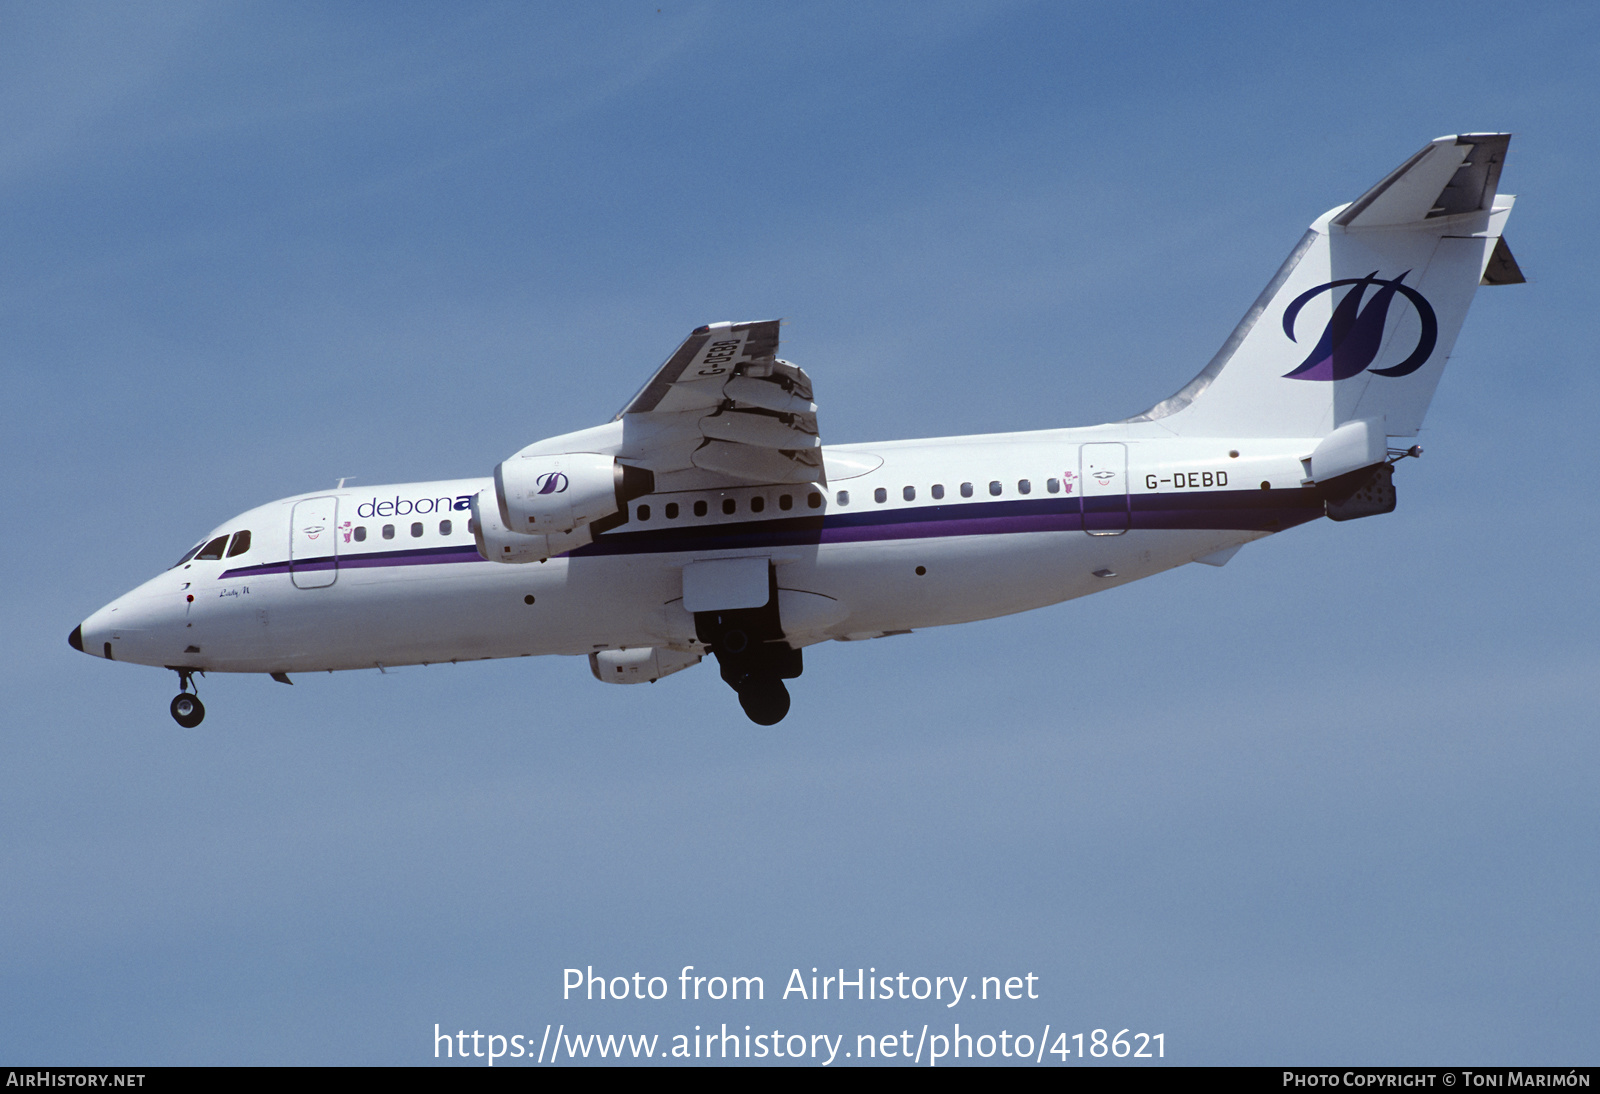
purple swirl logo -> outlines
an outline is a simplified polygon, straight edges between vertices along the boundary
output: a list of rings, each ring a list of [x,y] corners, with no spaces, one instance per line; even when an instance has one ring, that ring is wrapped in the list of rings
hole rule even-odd
[[[1370,369],[1377,376],[1402,377],[1418,370],[1431,355],[1437,343],[1438,323],[1434,310],[1420,292],[1402,283],[1410,270],[1391,280],[1380,280],[1376,270],[1365,277],[1334,280],[1308,290],[1290,303],[1283,316],[1284,333],[1295,342],[1294,323],[1303,306],[1322,293],[1350,285],[1313,349],[1299,366],[1284,377],[1304,380],[1335,381],[1353,377],[1368,369],[1379,353],[1390,307],[1398,293],[1413,305],[1422,325],[1416,346],[1401,363],[1384,369]],[[1362,305],[1368,289],[1376,285],[1377,291]]]
[[[568,486],[568,479],[565,474],[558,472],[551,472],[538,476],[535,480],[539,488],[536,493],[540,495],[549,495],[564,492]]]

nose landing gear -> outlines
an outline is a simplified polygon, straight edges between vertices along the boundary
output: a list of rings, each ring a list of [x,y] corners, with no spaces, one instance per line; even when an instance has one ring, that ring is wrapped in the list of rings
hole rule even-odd
[[[175,669],[179,676],[180,692],[172,701],[169,709],[174,720],[184,728],[194,728],[200,725],[205,715],[205,709],[199,698],[193,680],[194,669]]]

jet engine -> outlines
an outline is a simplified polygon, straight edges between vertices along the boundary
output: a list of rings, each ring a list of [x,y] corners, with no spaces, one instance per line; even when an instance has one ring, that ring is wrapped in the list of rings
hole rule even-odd
[[[508,563],[542,562],[552,555],[550,536],[513,533],[508,530],[499,517],[494,490],[487,488],[473,496],[471,504],[471,525],[478,552],[484,560]]]
[[[578,527],[621,514],[629,501],[654,491],[654,475],[648,470],[621,464],[613,456],[590,453],[514,456],[498,465],[494,473],[494,493],[499,516],[506,530],[524,534],[568,533]]]

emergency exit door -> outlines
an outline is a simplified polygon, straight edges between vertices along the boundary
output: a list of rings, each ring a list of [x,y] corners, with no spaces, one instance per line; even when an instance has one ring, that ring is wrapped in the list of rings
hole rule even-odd
[[[1091,535],[1115,535],[1125,533],[1132,524],[1127,467],[1127,445],[1117,442],[1084,444],[1080,446],[1080,475],[1083,530]]]

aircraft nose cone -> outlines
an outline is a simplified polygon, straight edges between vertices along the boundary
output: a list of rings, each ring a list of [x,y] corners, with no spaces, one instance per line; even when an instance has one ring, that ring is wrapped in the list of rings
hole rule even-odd
[[[80,652],[84,652],[84,647],[82,637],[82,627],[81,624],[73,629],[68,638],[69,645]]]

